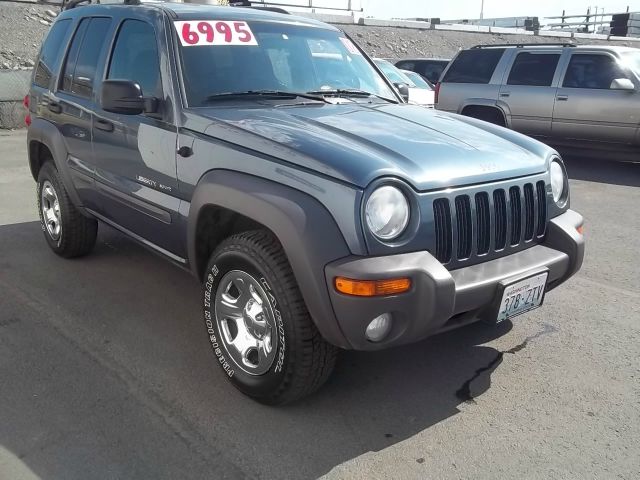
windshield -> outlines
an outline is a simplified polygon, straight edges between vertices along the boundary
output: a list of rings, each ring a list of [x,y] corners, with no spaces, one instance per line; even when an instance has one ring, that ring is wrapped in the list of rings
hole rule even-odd
[[[409,78],[397,68],[389,62],[385,60],[379,59],[375,59],[374,61],[384,74],[391,82],[396,83],[404,83],[411,87],[415,87],[416,86],[410,78]]]
[[[402,71],[405,75],[411,79],[416,86],[418,88],[431,90],[433,89],[431,85],[426,81],[418,74],[414,72],[410,71]]]
[[[623,64],[633,71],[638,75],[640,75],[640,51],[638,52],[622,52],[622,60]]]
[[[325,29],[269,22],[220,22],[207,20],[174,22],[180,40],[185,90],[189,106],[194,107],[208,105],[213,101],[225,98],[219,94],[264,91],[293,92],[299,93],[321,91],[356,89],[396,101],[395,95],[367,60],[350,41],[339,32]],[[224,35],[231,26],[235,26],[235,33]]]

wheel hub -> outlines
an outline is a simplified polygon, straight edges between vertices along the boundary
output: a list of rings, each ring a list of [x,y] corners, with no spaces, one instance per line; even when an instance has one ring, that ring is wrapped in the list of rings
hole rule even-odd
[[[41,205],[42,219],[47,232],[51,238],[55,241],[59,240],[62,231],[60,205],[56,191],[50,181],[46,180],[43,184],[41,191]]]
[[[274,362],[278,341],[274,312],[266,293],[259,281],[251,275],[243,271],[233,270],[223,275],[217,290],[214,304],[216,321],[221,338],[221,343],[233,362],[240,369],[252,375],[260,375],[266,373]]]

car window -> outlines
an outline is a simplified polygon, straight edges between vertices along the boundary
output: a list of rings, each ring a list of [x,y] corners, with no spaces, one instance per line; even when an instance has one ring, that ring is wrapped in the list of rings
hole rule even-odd
[[[415,63],[411,61],[400,61],[395,64],[396,67],[403,70],[408,70],[415,71]]]
[[[623,52],[621,55],[623,64],[640,76],[640,52],[636,51],[630,51],[628,52]]]
[[[98,17],[94,18],[86,18],[82,20],[74,36],[68,53],[63,72],[63,81],[62,90],[87,98],[91,97],[98,63],[105,39],[111,23],[111,18]]]
[[[196,107],[210,103],[218,94],[264,90],[277,90],[302,93],[312,91],[338,89],[359,89],[387,98],[394,99],[394,94],[383,79],[349,39],[338,31],[292,24],[265,22],[237,22],[244,35],[249,35],[253,42],[206,43],[206,36],[202,35],[203,43],[191,45],[180,40],[183,27],[176,31],[180,42],[180,54],[182,58],[182,76],[189,106]],[[226,28],[224,22],[220,28]]]
[[[65,91],[71,91],[71,86],[77,58],[83,38],[90,20],[89,18],[84,18],[76,29],[66,56],[65,63],[62,72],[62,84],[61,89]]]
[[[497,48],[488,48],[486,49],[475,49],[463,51],[458,55],[444,77],[443,82],[460,83],[477,83],[488,84],[497,65],[505,50]]]
[[[424,89],[433,90],[432,86],[417,73],[406,70],[401,72],[410,78],[416,87]]]
[[[561,54],[535,53],[524,52],[518,54],[514,62],[509,75],[507,84],[510,85],[547,86],[551,85]]]
[[[57,65],[66,44],[71,31],[70,29],[71,23],[71,19],[66,19],[55,22],[48,34],[42,48],[35,71],[34,83],[40,87],[47,88],[53,72]]]
[[[157,44],[155,32],[152,26],[146,22],[135,20],[125,20],[120,27],[113,50],[107,77],[109,79],[118,79],[134,81],[140,85],[143,95],[161,98],[163,96]]]
[[[613,57],[605,54],[574,54],[572,56],[565,75],[562,87],[575,88],[600,89],[609,89],[612,81],[621,78],[629,78]]]
[[[396,67],[390,63],[384,60],[376,59],[374,61],[384,74],[391,82],[396,83],[402,83],[406,84],[411,87],[415,87],[415,84],[402,72]]]

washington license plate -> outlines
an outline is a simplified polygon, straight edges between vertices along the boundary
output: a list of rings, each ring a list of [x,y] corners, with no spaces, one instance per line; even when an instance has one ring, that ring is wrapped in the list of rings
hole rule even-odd
[[[548,272],[545,272],[513,283],[505,286],[502,297],[497,318],[497,322],[501,322],[508,319],[534,309],[540,306],[543,300]]]

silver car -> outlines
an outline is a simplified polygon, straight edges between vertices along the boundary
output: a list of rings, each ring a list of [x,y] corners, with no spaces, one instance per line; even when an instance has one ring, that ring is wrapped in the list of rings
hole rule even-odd
[[[640,49],[610,46],[577,46],[570,44],[513,45],[479,46],[459,52],[443,73],[441,82],[436,89],[436,109],[458,113],[501,125],[540,139],[559,148],[568,147],[572,150],[602,158],[613,152],[614,158],[636,160],[640,159]]]

